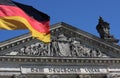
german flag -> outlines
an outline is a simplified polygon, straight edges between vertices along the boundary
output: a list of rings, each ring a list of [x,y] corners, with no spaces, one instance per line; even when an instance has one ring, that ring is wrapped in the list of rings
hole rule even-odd
[[[26,5],[11,1],[12,0],[0,0],[0,29],[9,30],[14,30],[25,29],[29,29],[33,37],[35,37],[40,40],[45,42],[49,42],[51,41],[50,38],[50,20],[49,22],[50,17],[46,14],[44,14],[44,13],[37,10],[30,6]]]

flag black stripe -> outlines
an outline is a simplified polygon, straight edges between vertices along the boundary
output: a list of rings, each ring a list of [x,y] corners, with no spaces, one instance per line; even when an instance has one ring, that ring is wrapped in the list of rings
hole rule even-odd
[[[0,5],[5,5],[16,6],[11,0],[0,0]]]

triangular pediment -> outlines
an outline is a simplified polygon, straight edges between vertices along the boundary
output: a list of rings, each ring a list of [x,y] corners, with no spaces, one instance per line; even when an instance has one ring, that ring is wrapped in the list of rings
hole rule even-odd
[[[14,55],[25,56],[29,56],[48,57],[46,56],[51,57],[95,57],[120,57],[119,52],[120,54],[120,46],[116,44],[108,42],[102,39],[98,38],[98,37],[84,31],[76,28],[72,26],[62,22],[63,23],[58,23],[51,26],[51,36],[52,42],[48,44],[46,44],[34,38],[33,39],[29,33],[12,39],[0,43],[0,55]]]

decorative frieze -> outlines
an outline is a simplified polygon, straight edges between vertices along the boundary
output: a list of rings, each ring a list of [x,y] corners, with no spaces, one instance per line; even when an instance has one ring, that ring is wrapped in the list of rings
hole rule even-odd
[[[60,34],[58,37],[53,39],[51,43],[47,44],[41,43],[42,42],[37,42],[33,44],[26,46],[25,46],[18,50],[14,51],[13,51],[10,53],[6,55],[13,55],[11,54],[15,55],[13,54],[20,55],[35,56],[53,56],[51,57],[58,56],[73,57],[108,57],[100,51],[101,50],[97,48],[97,49],[91,46],[89,46],[76,38],[69,38],[64,35],[65,34]]]
[[[0,51],[10,48],[11,48],[18,45],[29,41],[33,39],[34,39],[36,38],[29,37],[28,38],[21,40],[18,41],[16,40],[17,41],[10,44],[9,44],[1,47],[0,45]],[[8,43],[9,43],[9,42],[8,41]]]

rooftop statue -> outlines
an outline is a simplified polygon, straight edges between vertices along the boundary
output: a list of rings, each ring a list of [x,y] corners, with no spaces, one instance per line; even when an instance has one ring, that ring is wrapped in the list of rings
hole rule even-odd
[[[107,40],[111,42],[113,42],[117,43],[118,41],[118,40],[114,38],[115,37],[111,35],[110,32],[110,28],[109,23],[105,22],[102,18],[103,17],[99,17],[99,21],[97,26],[96,27],[97,30],[100,36],[100,38]]]
[[[98,32],[100,35],[100,36],[102,39],[111,38],[114,36],[110,35],[110,30],[109,32],[110,28],[109,23],[105,22],[104,21],[101,16],[100,18],[99,16],[99,22],[96,28]]]

